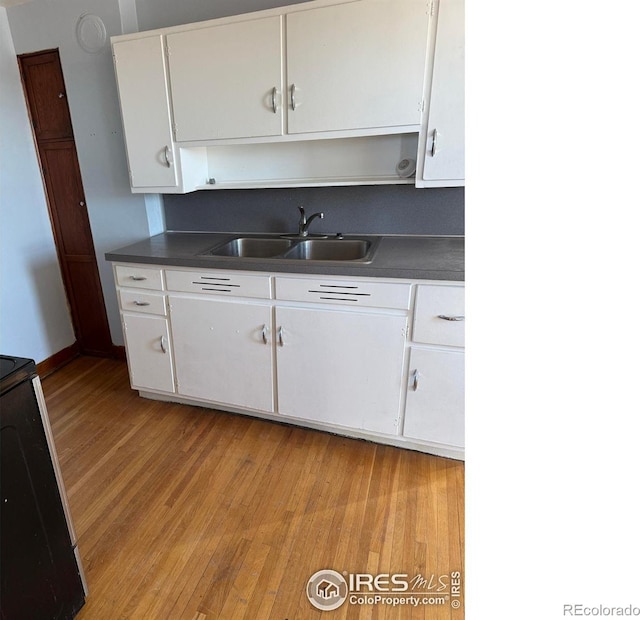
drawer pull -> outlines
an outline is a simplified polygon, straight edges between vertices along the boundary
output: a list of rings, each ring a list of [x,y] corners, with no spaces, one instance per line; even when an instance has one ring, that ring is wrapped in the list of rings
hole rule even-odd
[[[437,318],[449,321],[464,321],[466,317],[462,316],[456,316],[438,315],[438,317]]]
[[[163,334],[160,338],[160,345],[162,352],[166,354],[167,352],[166,342],[165,337]]]
[[[278,335],[277,333],[279,347],[280,346],[283,347],[284,345],[283,332],[283,328],[281,325],[278,330]]]
[[[361,296],[369,297],[372,295],[369,293],[354,293],[350,291],[323,291],[319,290],[309,289],[308,292],[314,294],[327,294],[340,295],[340,294],[344,295]]]
[[[347,289],[355,289],[359,288],[358,286],[346,285],[338,285],[320,284],[320,287],[330,288]],[[314,291],[309,291],[312,292]]]
[[[150,304],[150,302],[143,302],[135,300],[132,302],[137,306],[149,306]]]
[[[147,279],[145,276],[140,276],[133,275],[129,276],[129,278],[134,281],[143,281]]]
[[[170,149],[168,145],[166,146],[165,146],[163,151],[164,163],[168,169],[169,167],[170,169],[173,159],[172,154]]]
[[[418,389],[419,380],[420,374],[417,369],[413,371],[411,379],[412,384],[411,385],[413,391],[417,391]]]
[[[265,345],[268,344],[267,333],[268,329],[266,323],[262,328],[262,338],[263,342]]]

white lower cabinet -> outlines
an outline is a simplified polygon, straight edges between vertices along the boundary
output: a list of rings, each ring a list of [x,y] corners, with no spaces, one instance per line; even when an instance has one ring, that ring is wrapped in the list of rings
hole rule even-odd
[[[403,436],[424,441],[462,448],[464,444],[464,351],[442,350],[412,347],[410,354],[409,377]]]
[[[273,385],[271,331],[271,306],[266,304],[184,297],[170,295],[169,301],[178,393],[189,397],[273,413]]]
[[[464,285],[456,282],[434,282],[387,279],[308,276],[200,269],[194,270],[116,264],[115,270],[132,387],[151,397],[180,400],[285,421],[455,458],[464,458]]]
[[[461,283],[441,282],[442,283],[419,284],[416,289],[413,313],[412,343],[409,349],[410,357],[407,379],[407,390],[403,434],[405,438],[422,441],[441,449],[448,455],[462,457],[464,448],[464,287]]]
[[[122,316],[131,384],[133,388],[145,390],[155,390],[174,393],[174,381],[168,324],[166,317],[123,313]]]
[[[289,307],[276,307],[276,330],[278,397],[278,411],[282,414],[339,426],[391,434],[398,434],[406,324],[407,317],[368,313]]]

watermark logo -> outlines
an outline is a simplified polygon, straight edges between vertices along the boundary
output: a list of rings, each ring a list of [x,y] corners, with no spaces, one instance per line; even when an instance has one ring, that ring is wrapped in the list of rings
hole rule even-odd
[[[325,569],[314,573],[308,581],[306,590],[308,598],[312,605],[318,609],[325,611],[335,610],[343,604],[347,598],[348,593],[347,582],[341,574],[333,570]]]
[[[571,604],[564,604],[563,611],[563,616],[586,616],[590,617],[605,616],[633,616],[640,617],[640,607],[632,604],[624,606],[610,606],[601,604],[597,605]]]
[[[331,569],[317,571],[308,581],[306,589],[307,596],[312,605],[318,609],[325,611],[335,610],[347,600],[352,605],[425,606],[449,606],[453,609],[461,608],[462,590],[462,577],[460,571],[438,574],[433,573],[426,575],[401,573],[389,574],[349,573],[345,572],[341,574]]]

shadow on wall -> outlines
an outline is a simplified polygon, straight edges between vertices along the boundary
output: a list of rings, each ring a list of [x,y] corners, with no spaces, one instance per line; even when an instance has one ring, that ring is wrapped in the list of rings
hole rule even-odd
[[[464,235],[464,188],[443,188],[423,189],[402,185],[366,186],[201,191],[182,195],[167,195],[163,196],[167,230],[178,231],[259,232],[281,233],[297,231],[298,206],[303,205],[308,214],[321,210],[325,216],[323,220],[315,220],[312,232],[358,234]]]
[[[52,352],[57,352],[73,344],[76,340],[70,313],[69,305],[64,290],[58,262],[54,260],[36,260],[30,260],[28,268],[30,273],[29,284],[31,290],[33,307],[39,315],[39,324],[42,332],[38,341],[46,343],[46,349]],[[21,320],[20,331],[32,330],[34,326],[25,324]],[[19,316],[15,319],[20,320]]]

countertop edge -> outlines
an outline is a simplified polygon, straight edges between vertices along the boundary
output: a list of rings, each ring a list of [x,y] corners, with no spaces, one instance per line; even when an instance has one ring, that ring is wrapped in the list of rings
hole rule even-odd
[[[205,244],[221,242],[226,238],[242,235],[242,233],[205,233],[197,237],[192,233],[181,233],[172,232],[161,234],[123,248],[105,253],[105,260],[115,262],[201,269],[221,269],[292,274],[423,280],[441,280],[464,282],[464,237],[428,236],[410,236],[402,237],[379,235],[367,235],[379,238],[381,243],[371,262],[303,261],[292,259],[273,258],[256,260],[251,258],[201,256],[203,239],[208,239]],[[437,268],[413,266],[429,261],[437,263]],[[453,248],[442,248],[443,243]]]

